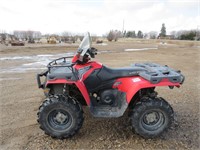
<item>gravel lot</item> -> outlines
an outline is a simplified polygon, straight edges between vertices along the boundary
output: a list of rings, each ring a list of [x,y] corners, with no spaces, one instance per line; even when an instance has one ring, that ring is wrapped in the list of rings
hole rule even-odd
[[[46,46],[38,45],[36,46],[28,45],[24,47],[6,47],[0,46],[0,117],[0,134],[1,143],[0,149],[48,149],[138,149],[199,149],[199,116],[200,100],[199,102],[200,78],[200,43],[177,42],[173,42],[160,43],[160,41],[133,41],[122,41],[110,43],[103,45],[94,45],[100,52],[95,59],[111,67],[119,67],[128,66],[132,63],[141,62],[153,62],[165,65],[166,64],[175,69],[180,69],[186,77],[186,81],[180,89],[176,88],[172,90],[166,87],[158,88],[159,95],[165,98],[172,106],[176,114],[176,120],[171,128],[159,138],[153,139],[144,139],[133,132],[126,112],[123,117],[112,119],[93,118],[86,106],[84,109],[84,114],[85,120],[80,132],[70,139],[60,140],[53,139],[43,133],[37,122],[37,115],[38,108],[44,98],[42,90],[38,89],[35,76],[37,72],[40,72],[46,62],[53,58],[69,52],[75,52],[77,45],[45,45]],[[141,48],[146,50],[140,51],[123,51],[126,49],[139,49]],[[43,62],[38,64],[37,62]],[[150,50],[145,49],[150,48]]]

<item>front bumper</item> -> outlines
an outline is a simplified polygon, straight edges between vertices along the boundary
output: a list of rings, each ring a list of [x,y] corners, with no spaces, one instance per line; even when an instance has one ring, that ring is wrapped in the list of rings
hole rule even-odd
[[[38,76],[36,76],[37,80],[38,88],[43,88],[44,90],[45,85],[45,81],[42,85],[41,80],[42,75],[43,76],[47,77],[46,76],[48,72],[47,70],[44,71],[36,75]]]

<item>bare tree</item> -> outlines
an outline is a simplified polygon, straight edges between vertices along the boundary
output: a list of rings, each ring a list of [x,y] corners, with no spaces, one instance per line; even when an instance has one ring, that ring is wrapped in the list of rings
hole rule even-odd
[[[16,37],[19,39],[29,40],[36,39],[40,39],[41,37],[41,32],[39,31],[30,31],[32,30],[26,31],[21,31],[15,30],[13,33],[15,36]]]
[[[96,42],[97,41],[97,37],[98,36],[94,35],[92,37],[91,35],[92,42]]]
[[[119,39],[117,38],[121,38],[123,35],[121,31],[115,30],[114,36],[114,40],[117,41]]]
[[[114,38],[114,31],[112,30],[108,33],[107,37],[108,41],[110,41],[111,42]]]
[[[62,36],[67,37],[71,36],[71,33],[67,31],[63,31],[65,32],[62,32]]]
[[[35,31],[33,34],[33,38],[37,40],[40,40],[41,38],[41,32],[39,31]]]
[[[6,34],[4,33],[1,34],[2,41],[5,41],[6,39]]]
[[[175,31],[171,31],[170,34],[173,39],[179,38],[177,36],[177,32]]]
[[[149,34],[149,38],[152,39],[156,39],[157,38],[158,32],[154,31],[150,31]]]
[[[63,31],[65,32],[62,32],[62,36],[61,41],[66,42],[70,40],[70,38],[69,38],[71,34],[71,33],[67,31]]]
[[[108,33],[107,37],[108,41],[113,41],[111,40],[117,41],[119,37],[120,38],[122,35],[122,33],[120,31],[116,30],[112,30]]]

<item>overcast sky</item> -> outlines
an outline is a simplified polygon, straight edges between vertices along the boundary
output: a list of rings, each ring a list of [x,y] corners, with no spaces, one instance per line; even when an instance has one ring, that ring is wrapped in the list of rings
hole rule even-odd
[[[4,30],[7,32],[11,32],[14,30],[31,30],[40,31],[43,33],[60,33],[64,31],[68,31],[78,33],[82,33],[88,31],[94,34],[101,35],[112,29],[123,30],[123,19],[124,21],[124,30],[133,30],[137,31],[140,30],[144,32],[155,31],[159,32],[162,24],[165,23],[167,30],[167,34],[174,30],[178,30],[187,29],[187,30],[200,28],[200,0],[0,0],[0,31]]]

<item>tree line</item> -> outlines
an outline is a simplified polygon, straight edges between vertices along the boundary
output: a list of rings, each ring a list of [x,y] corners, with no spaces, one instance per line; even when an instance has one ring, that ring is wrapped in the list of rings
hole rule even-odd
[[[30,40],[35,39],[36,40],[40,39],[42,35],[40,31],[30,31],[32,30],[25,31],[21,31],[15,30],[13,33],[14,36],[19,39]]]
[[[151,31],[147,33],[145,33],[140,30],[136,32],[135,30],[131,30],[125,31],[127,30],[122,31],[118,30],[111,30],[106,34],[102,37],[106,37],[108,41],[116,41],[120,38],[136,38],[155,39],[159,39],[157,38],[164,39],[169,39],[188,40],[200,40],[200,32],[197,30],[185,30],[173,31],[168,35],[167,36],[166,27],[164,23],[163,23],[161,27],[160,32],[155,31]],[[5,40],[8,35],[14,39],[19,39],[32,42],[32,40],[40,40],[41,38],[45,38],[47,39],[51,37],[53,37],[60,42],[71,42],[75,43],[78,40],[82,41],[83,37],[84,34],[80,33],[74,33],[66,31],[63,32],[58,34],[48,34],[42,35],[40,31],[18,31],[16,30],[12,33],[14,34],[8,34],[3,30],[1,30],[0,33],[0,41]],[[96,42],[98,38],[96,35],[93,35],[92,38],[93,42]]]
[[[166,27],[164,23],[162,25],[159,33],[156,31],[151,31],[147,33],[143,33],[140,29],[136,34],[136,31],[133,30],[127,31],[126,30],[122,32],[117,30],[110,30],[107,36],[108,41],[117,41],[119,37],[120,39],[121,37],[128,38],[140,38],[157,39],[169,39],[186,40],[200,40],[200,32],[197,30],[185,30],[173,31],[168,35],[167,36]]]

